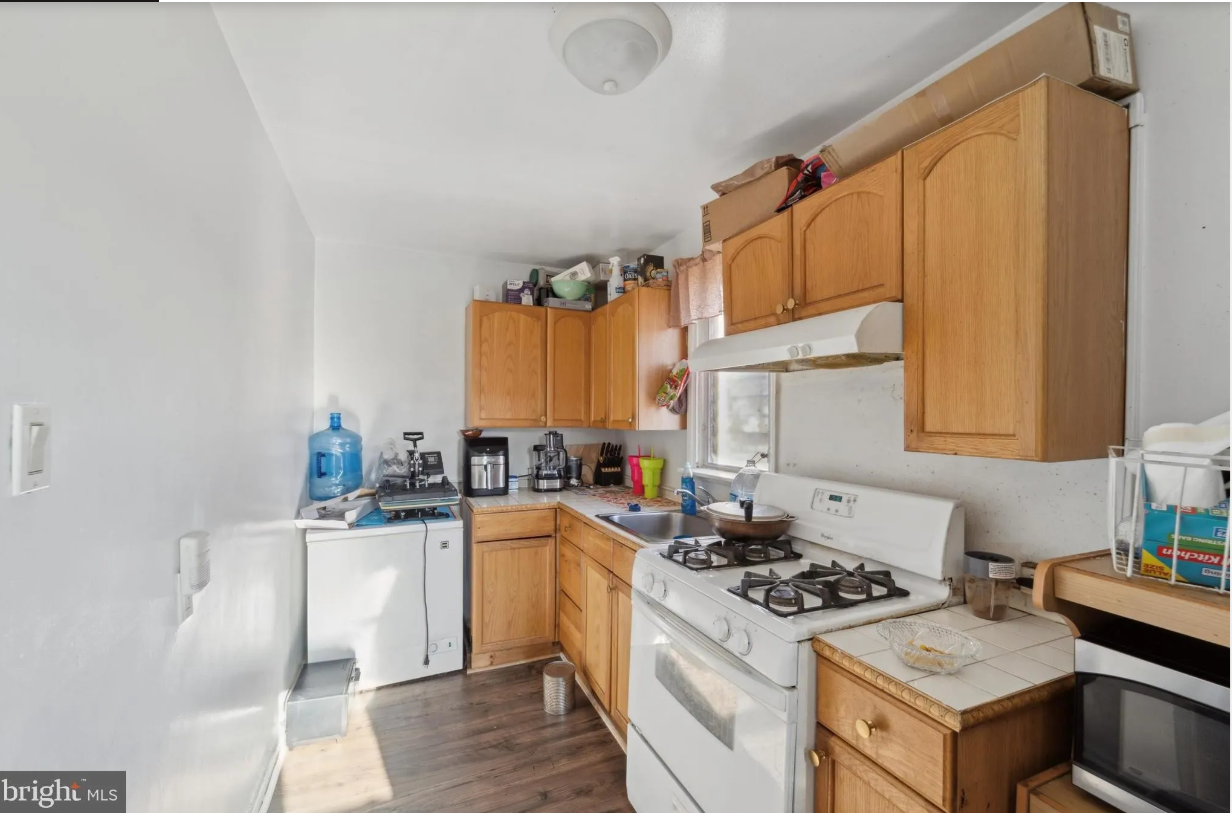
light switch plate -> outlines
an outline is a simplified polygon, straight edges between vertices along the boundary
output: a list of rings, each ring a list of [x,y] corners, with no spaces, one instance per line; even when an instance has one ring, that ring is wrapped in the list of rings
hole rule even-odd
[[[50,484],[51,466],[51,412],[48,406],[40,404],[18,404],[13,406],[10,446],[12,493],[16,496],[47,488]]]

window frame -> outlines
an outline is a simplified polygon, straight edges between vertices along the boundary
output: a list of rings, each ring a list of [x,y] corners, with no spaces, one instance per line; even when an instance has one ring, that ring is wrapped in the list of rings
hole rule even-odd
[[[691,373],[688,413],[688,428],[687,448],[689,460],[695,462],[694,474],[707,479],[731,482],[741,467],[710,463],[710,426],[712,411],[711,406],[715,391],[712,371]],[[764,462],[767,471],[776,472],[778,407],[778,378],[776,374],[767,372],[770,377],[769,396],[769,456]],[[688,347],[690,352],[712,337],[713,321],[725,318],[721,315],[698,320],[688,326]]]

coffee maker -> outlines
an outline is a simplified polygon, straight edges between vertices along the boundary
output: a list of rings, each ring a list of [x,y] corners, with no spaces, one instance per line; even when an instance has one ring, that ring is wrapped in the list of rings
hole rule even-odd
[[[533,446],[534,466],[532,481],[532,489],[537,492],[556,492],[564,490],[567,483],[566,474],[567,453],[564,446],[563,435],[556,431],[548,431],[544,437],[544,443]]]
[[[463,494],[469,497],[508,495],[508,462],[509,458],[508,439],[504,437],[481,437],[475,438],[464,438],[463,469]]]

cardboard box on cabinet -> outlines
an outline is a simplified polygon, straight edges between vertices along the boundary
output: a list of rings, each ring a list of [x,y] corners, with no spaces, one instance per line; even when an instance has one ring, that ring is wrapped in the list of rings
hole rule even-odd
[[[881,160],[983,106],[1034,81],[1045,74],[1114,100],[1130,95],[1139,89],[1129,14],[1095,3],[1068,3],[987,50],[919,92],[861,126],[846,131],[820,150],[828,167],[842,179]]]
[[[707,245],[720,242],[767,220],[774,215],[777,207],[786,195],[787,189],[798,173],[798,168],[791,166],[785,166],[740,187],[702,206],[702,244]]]

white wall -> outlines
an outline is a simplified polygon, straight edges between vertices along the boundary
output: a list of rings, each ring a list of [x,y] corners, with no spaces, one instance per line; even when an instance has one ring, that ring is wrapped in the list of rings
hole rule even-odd
[[[1144,231],[1145,259],[1140,320],[1144,347],[1137,368],[1142,383],[1137,405],[1143,428],[1164,421],[1196,421],[1229,409],[1229,8],[1227,4],[1129,4],[1138,51],[1138,67],[1148,112]],[[902,363],[861,370],[805,372],[779,376],[777,467],[783,473],[819,477],[959,498],[967,505],[967,548],[995,550],[1028,560],[1100,548],[1104,543],[1106,464],[1102,461],[1042,464],[903,452]],[[700,235],[690,229],[656,251],[667,258],[695,255],[701,250]]]
[[[7,6],[0,10],[0,405],[6,423],[13,402],[43,402],[52,408],[52,487],[36,494],[11,497],[7,453],[0,469],[0,761],[5,769],[126,770],[130,812],[247,812],[275,747],[280,692],[290,685],[303,652],[303,540],[289,522],[302,494],[311,411],[312,238],[208,6]],[[214,582],[198,596],[197,614],[177,630],[172,598],[179,535],[198,528],[211,532]]]
[[[425,431],[421,449],[442,451],[448,476],[460,475],[461,441],[457,430],[465,428],[465,310],[476,284],[495,285],[507,279],[526,279],[532,266],[472,257],[413,251],[323,240],[317,243],[316,280],[315,383],[316,427],[327,426],[329,411],[342,411],[344,424],[363,435],[366,472],[371,467],[385,438],[393,438],[401,448],[403,431]],[[511,473],[520,474],[530,470],[530,446],[542,442],[543,429],[493,429],[486,433],[510,439]],[[566,444],[619,440],[619,433],[600,430],[563,429]]]
[[[1166,421],[1199,421],[1227,410],[1229,401],[1229,5],[1225,3],[1135,3],[1125,5],[1132,15],[1140,82],[1147,109],[1144,238],[1142,349],[1139,408],[1142,429]]]

